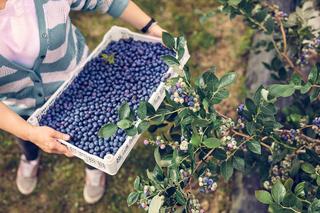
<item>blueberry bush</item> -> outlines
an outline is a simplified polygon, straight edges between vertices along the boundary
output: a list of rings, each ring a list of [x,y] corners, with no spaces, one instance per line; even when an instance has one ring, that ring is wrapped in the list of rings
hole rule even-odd
[[[128,206],[138,203],[140,207],[150,212],[203,212],[197,199],[193,193],[195,189],[203,193],[210,193],[217,189],[219,179],[230,180],[236,170],[247,175],[254,171],[259,171],[262,189],[255,192],[257,200],[269,206],[270,212],[320,212],[320,116],[320,70],[319,55],[320,49],[319,30],[308,24],[316,12],[308,0],[292,14],[285,14],[277,6],[260,1],[236,0],[221,0],[220,12],[228,13],[231,18],[240,15],[253,29],[269,35],[269,40],[259,42],[258,46],[265,47],[265,51],[275,51],[275,56],[271,62],[264,64],[278,83],[260,87],[237,108],[238,118],[231,118],[218,111],[216,106],[229,96],[228,88],[234,81],[237,75],[231,71],[218,79],[214,67],[195,78],[191,78],[191,72],[188,66],[181,66],[179,61],[185,50],[185,40],[182,36],[175,39],[168,33],[163,33],[163,43],[175,52],[176,57],[172,55],[162,56],[163,60],[176,71],[179,76],[166,80],[167,88],[165,99],[157,111],[149,102],[143,101],[135,108],[130,107],[126,102],[119,107],[120,122],[105,124],[100,131],[100,135],[107,138],[115,135],[119,128],[126,132],[134,132],[138,134],[148,131],[152,133],[149,138],[144,140],[144,144],[154,147],[155,168],[147,171],[146,175],[137,177],[134,183],[134,191],[127,197]],[[285,102],[285,106],[280,105]]]

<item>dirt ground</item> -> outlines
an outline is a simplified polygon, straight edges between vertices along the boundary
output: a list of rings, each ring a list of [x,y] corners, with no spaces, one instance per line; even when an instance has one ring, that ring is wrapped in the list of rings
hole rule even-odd
[[[82,161],[76,158],[70,159],[60,156],[42,154],[39,183],[35,192],[29,196],[20,195],[15,185],[15,176],[20,154],[19,148],[8,135],[0,133],[0,212],[78,212],[136,213],[143,211],[135,207],[127,208],[126,198],[132,189],[132,184],[136,175],[143,174],[146,169],[153,166],[152,150],[140,145],[136,146],[116,176],[109,176],[106,194],[100,202],[94,205],[85,205],[82,195],[84,180],[84,165]],[[187,38],[191,55],[190,65],[194,75],[216,65],[218,76],[228,71],[234,71],[238,73],[237,83],[231,89],[230,99],[221,105],[221,110],[231,115],[241,99],[245,96],[246,92],[244,85],[244,74],[246,67],[246,54],[251,43],[252,32],[246,28],[240,19],[230,20],[222,14],[216,14],[204,21],[205,17],[203,14],[210,14],[217,6],[217,2],[204,0],[194,1],[189,0],[179,1],[157,1],[157,6],[154,1],[146,0],[138,0],[140,6],[153,15],[164,28],[176,35],[184,34]],[[104,34],[112,25],[127,26],[119,20],[114,20],[107,16],[94,14],[77,13],[72,15],[73,22],[77,25],[84,34],[91,50],[98,44]],[[203,206],[209,213],[228,212],[231,199],[229,185],[221,182],[217,191],[212,194],[199,196]]]

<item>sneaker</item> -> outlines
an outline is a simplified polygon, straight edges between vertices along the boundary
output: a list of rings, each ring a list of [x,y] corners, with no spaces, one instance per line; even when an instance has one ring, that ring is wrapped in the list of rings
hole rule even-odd
[[[24,155],[21,155],[19,166],[18,168],[16,182],[18,189],[22,194],[27,195],[31,194],[34,190],[36,186],[37,182],[37,176],[39,164],[39,156],[36,160],[28,161]]]
[[[98,201],[103,197],[105,191],[106,179],[106,174],[100,170],[94,169],[91,170],[86,168],[85,170],[86,176],[86,180],[83,193],[85,201],[90,204],[96,203]]]

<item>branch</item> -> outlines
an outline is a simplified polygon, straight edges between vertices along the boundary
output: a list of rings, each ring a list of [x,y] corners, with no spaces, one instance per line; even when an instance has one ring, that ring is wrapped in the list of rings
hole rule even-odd
[[[301,134],[298,136],[308,142],[319,144],[320,144],[320,140],[319,139],[315,139],[310,137],[303,134]]]

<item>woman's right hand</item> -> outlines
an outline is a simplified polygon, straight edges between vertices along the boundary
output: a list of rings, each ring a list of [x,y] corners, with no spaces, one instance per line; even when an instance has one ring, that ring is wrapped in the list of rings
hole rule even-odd
[[[67,157],[71,157],[73,156],[66,146],[61,144],[58,140],[59,139],[66,141],[70,140],[70,136],[57,131],[49,127],[43,126],[38,127],[29,125],[28,136],[28,140],[35,144],[41,149],[45,152],[49,153],[62,154],[66,155]]]

